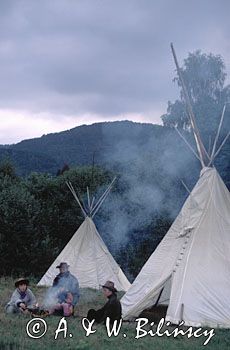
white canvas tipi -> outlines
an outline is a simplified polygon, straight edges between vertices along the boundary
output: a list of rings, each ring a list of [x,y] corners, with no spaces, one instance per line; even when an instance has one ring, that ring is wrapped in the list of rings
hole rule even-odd
[[[230,294],[230,194],[215,168],[211,166],[220,149],[215,153],[216,142],[219,134],[219,129],[212,150],[211,157],[207,153],[196,129],[193,124],[193,130],[195,134],[198,152],[197,156],[201,162],[202,168],[199,180],[184,204],[179,214],[164,238],[150,257],[128,291],[121,300],[124,319],[134,319],[144,310],[154,305],[157,301],[161,304],[168,304],[166,320],[176,324],[183,320],[185,325],[194,326],[226,327],[230,329],[230,304],[229,300]]]
[[[92,219],[108,194],[112,186],[113,181],[109,187],[99,200],[93,207],[93,200],[90,204],[88,189],[87,188],[88,198],[88,204],[89,214],[87,215],[85,210],[82,206],[71,184],[69,182],[68,185],[75,198],[80,206],[85,218],[84,222],[81,225],[68,243],[39,282],[37,286],[51,286],[57,273],[56,267],[62,262],[68,262],[70,272],[77,277],[81,288],[91,288],[98,289],[108,280],[113,281],[118,291],[127,291],[130,286],[130,284],[123,272],[110,253],[105,244],[100,236]]]
[[[198,326],[206,325],[213,327],[221,326],[230,328],[230,305],[229,301],[230,291],[230,197],[229,192],[215,168],[203,168],[200,178],[184,205],[181,211],[168,232],[157,248],[145,264],[129,290],[121,300],[124,319],[131,319],[136,317],[145,309],[154,305],[161,291],[165,287],[158,303],[168,304],[166,320],[176,323],[184,320],[187,325]]]

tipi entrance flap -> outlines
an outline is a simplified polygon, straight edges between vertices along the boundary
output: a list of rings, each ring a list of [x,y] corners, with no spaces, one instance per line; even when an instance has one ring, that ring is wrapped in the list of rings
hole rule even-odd
[[[172,279],[172,274],[167,281],[166,281],[161,294],[160,298],[158,302],[159,305],[168,305],[170,300],[171,289]]]

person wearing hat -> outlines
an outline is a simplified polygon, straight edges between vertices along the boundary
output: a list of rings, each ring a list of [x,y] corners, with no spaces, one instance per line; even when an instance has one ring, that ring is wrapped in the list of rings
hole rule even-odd
[[[7,314],[8,312],[9,314],[16,313],[25,313],[27,312],[27,308],[32,308],[34,307],[36,303],[36,299],[32,291],[28,288],[29,282],[29,280],[25,278],[19,278],[19,279],[15,281],[15,286],[16,288],[12,295],[10,300],[7,304],[5,309]]]
[[[114,284],[112,281],[108,281],[103,285],[102,286],[102,290],[104,295],[108,300],[107,302],[101,309],[97,310],[91,309],[88,311],[87,318],[90,321],[95,320],[95,322],[100,323],[105,323],[108,316],[110,319],[110,326],[112,326],[115,320],[120,320],[121,318],[121,306],[120,302],[117,298],[117,290],[114,286]]]
[[[72,295],[72,303],[73,307],[76,305],[79,299],[80,295],[79,289],[79,285],[78,281],[76,277],[70,273],[69,269],[69,265],[66,262],[62,262],[55,268],[59,268],[60,272],[54,279],[52,289],[56,291],[57,291],[58,301],[58,303],[65,303],[67,293],[71,293]]]

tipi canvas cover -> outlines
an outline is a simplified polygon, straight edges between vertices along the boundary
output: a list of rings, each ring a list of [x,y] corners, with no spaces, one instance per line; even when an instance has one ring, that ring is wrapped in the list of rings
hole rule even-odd
[[[123,272],[110,253],[99,234],[95,225],[92,219],[102,203],[108,194],[112,184],[110,186],[96,204],[94,208],[88,197],[89,207],[89,215],[87,215],[76,195],[70,182],[68,185],[75,198],[79,204],[85,217],[84,221],[59,255],[39,282],[37,286],[51,286],[54,278],[58,272],[56,267],[62,262],[68,262],[70,272],[77,277],[81,288],[91,288],[98,289],[108,280],[113,281],[117,290],[122,291],[127,291],[130,286],[130,284]]]
[[[184,204],[181,211],[168,232],[157,248],[145,264],[129,290],[121,300],[124,319],[131,319],[136,317],[145,309],[152,306],[165,285],[165,289],[161,295],[159,302],[168,303],[166,320],[177,324],[182,320],[189,326],[230,327],[230,198],[230,194],[215,168],[205,167],[201,172],[200,178],[196,185]]]
[[[99,234],[94,223],[90,217],[86,217],[84,221],[60,254],[42,278],[38,284],[40,286],[51,286],[54,278],[58,271],[56,268],[62,261],[67,261],[70,266],[70,272],[77,277],[81,288],[85,288],[87,287],[97,289],[108,280],[113,281],[117,289],[127,291],[130,285],[125,275],[108,250],[105,244]]]

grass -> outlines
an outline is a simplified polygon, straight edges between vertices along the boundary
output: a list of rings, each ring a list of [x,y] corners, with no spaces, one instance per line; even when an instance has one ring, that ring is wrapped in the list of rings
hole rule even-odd
[[[58,339],[54,339],[56,329],[60,321],[61,317],[50,316],[44,319],[48,327],[47,332],[41,339],[33,339],[28,336],[26,332],[26,325],[32,319],[28,316],[6,315],[4,311],[4,306],[9,299],[14,288],[14,282],[12,278],[0,278],[0,350],[28,350],[60,349],[65,350],[86,350],[90,349],[95,350],[99,349],[106,350],[133,350],[138,349],[175,350],[194,350],[206,348],[209,350],[230,350],[230,330],[219,329],[215,330],[215,335],[205,347],[203,344],[207,338],[203,336],[199,338],[190,338],[179,336],[177,338],[162,336],[164,337],[151,337],[147,334],[144,338],[135,339],[136,333],[136,323],[123,323],[121,331],[117,337],[113,336],[109,338],[104,325],[97,325],[92,328],[97,331],[86,338],[85,332],[82,326],[81,319],[86,315],[89,308],[99,308],[103,305],[105,301],[101,293],[90,289],[85,289],[81,291],[81,298],[76,310],[76,314],[74,317],[67,319],[67,323],[68,329],[66,338],[63,337],[63,332],[59,334]],[[35,282],[31,282],[31,288],[34,292],[39,302],[42,302],[46,289],[36,287]],[[167,327],[169,330],[174,328]]]

